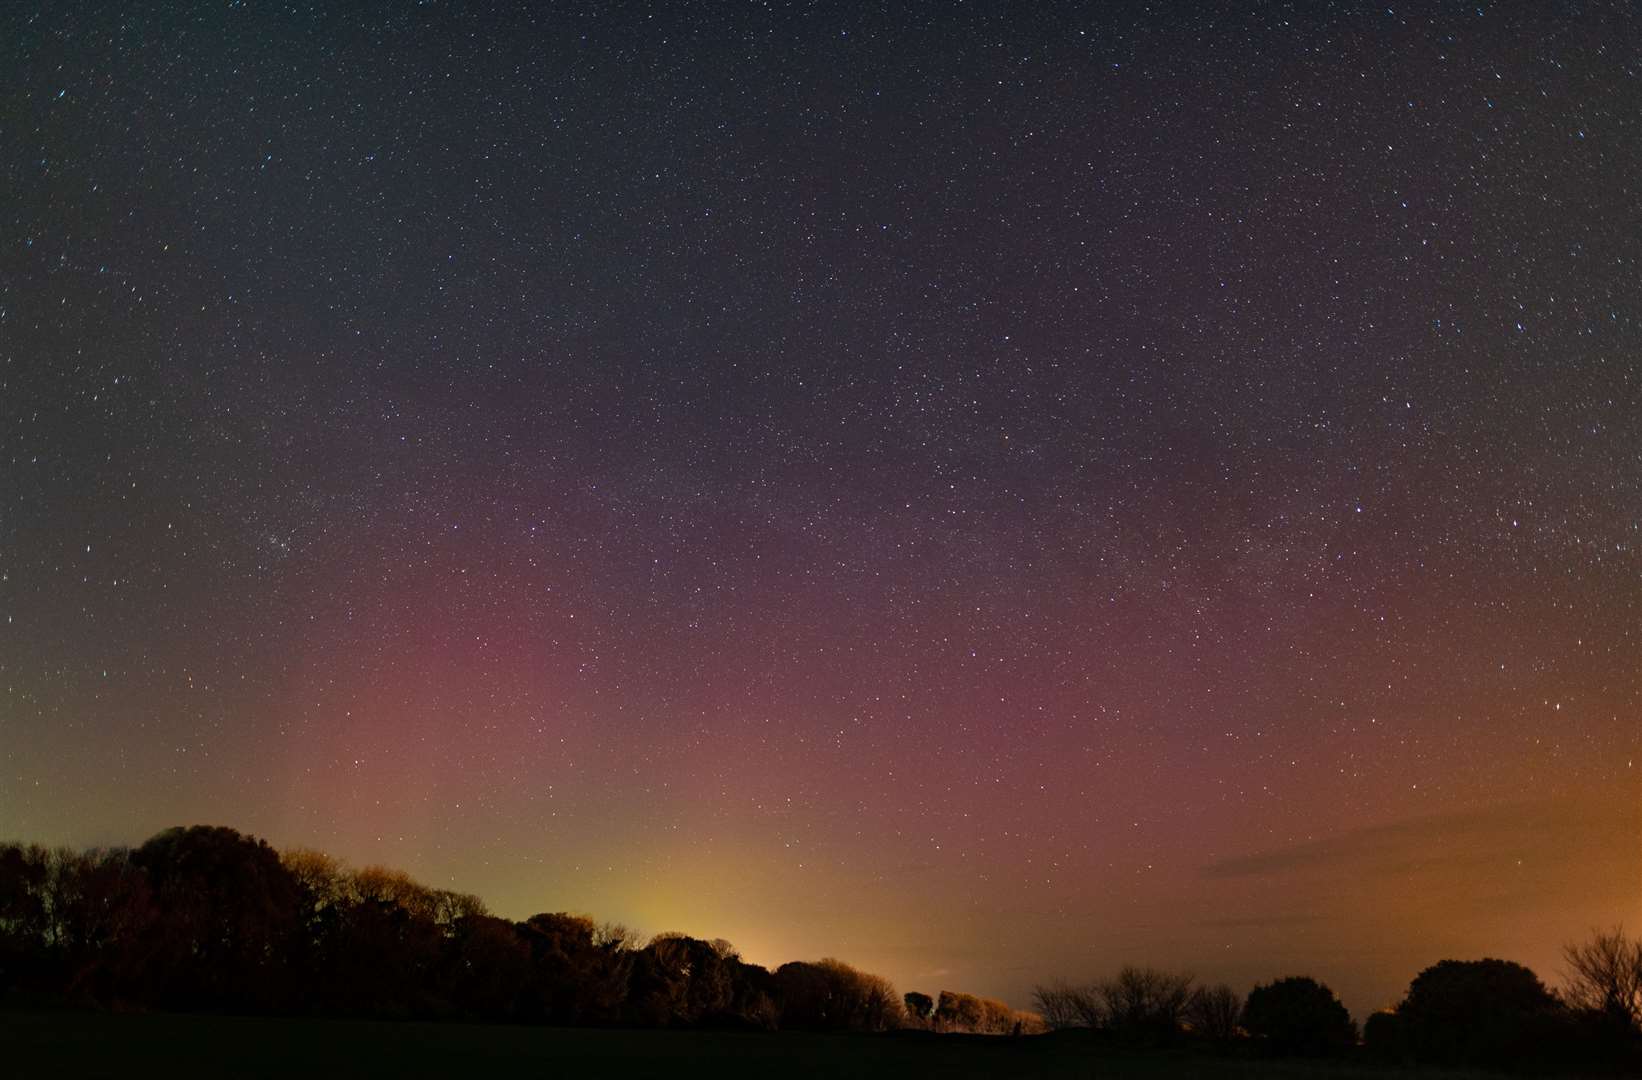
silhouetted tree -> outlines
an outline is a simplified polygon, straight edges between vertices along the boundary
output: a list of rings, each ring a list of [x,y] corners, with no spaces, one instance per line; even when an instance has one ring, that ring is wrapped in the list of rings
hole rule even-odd
[[[1191,995],[1192,976],[1130,966],[1122,968],[1115,978],[1099,984],[1098,988],[1104,1007],[1107,1026],[1125,1038],[1154,1045],[1170,1042],[1178,1036],[1186,1005]]]
[[[531,993],[523,1008],[527,1018],[565,1024],[614,1022],[627,1010],[637,1008],[629,1001],[629,988],[644,995],[646,1011],[632,1011],[628,1018],[638,1023],[662,1025],[672,1022],[676,1009],[674,994],[663,985],[665,973],[647,949],[643,955],[627,949],[625,940],[603,940],[591,918],[563,913],[537,914],[516,928],[529,949],[532,963]]]
[[[339,861],[326,853],[306,848],[292,848],[279,852],[280,861],[300,889],[305,904],[313,910],[334,907],[354,898],[348,873]]]
[[[1362,1028],[1363,1047],[1369,1056],[1384,1062],[1401,1064],[1412,1060],[1403,1036],[1404,1027],[1401,1019],[1393,1009],[1385,1009],[1374,1012],[1366,1019]]]
[[[1020,1022],[1014,1009],[1003,1002],[996,999],[981,997],[981,1023],[976,1030],[982,1033],[993,1034],[1011,1034]]]
[[[1391,1019],[1376,1022],[1371,1049],[1379,1056],[1399,1055],[1420,1062],[1453,1065],[1504,1065],[1546,1056],[1567,1040],[1567,1017],[1564,1008],[1530,969],[1510,961],[1486,959],[1475,961],[1443,961],[1417,974]]]
[[[513,922],[485,915],[461,917],[452,927],[448,939],[443,977],[457,1014],[474,1019],[511,1020],[518,1017],[519,1005],[531,975],[531,959],[529,947],[520,937]]]
[[[1018,1011],[1014,1012],[1014,1026],[1013,1033],[1034,1035],[1046,1033],[1049,1029],[1042,1016],[1033,1011]]]
[[[662,934],[636,954],[630,996],[631,1014],[653,1025],[693,1025],[703,1023],[723,1023],[729,1015],[733,996],[734,960],[723,957],[712,943],[681,934]]]
[[[1563,951],[1566,965],[1564,995],[1569,1005],[1590,1014],[1603,1027],[1618,1035],[1632,1037],[1642,1036],[1642,940],[1630,941],[1621,927],[1608,932],[1594,932],[1586,943],[1567,945]]]
[[[1088,985],[1072,985],[1060,979],[1051,983],[1039,985],[1034,989],[1033,1002],[1044,1023],[1051,1029],[1097,1028],[1105,1025],[1105,1012],[1098,986]]]
[[[898,1026],[903,1015],[901,1002],[892,985],[883,978],[859,971],[837,960],[825,959],[816,963],[795,962],[783,965],[775,972],[774,979],[782,1026],[826,1030],[882,1031]]]
[[[151,960],[154,944],[152,930],[159,916],[147,875],[131,861],[130,851],[122,848],[75,853],[62,852],[57,856],[55,908],[63,966],[62,989],[69,998],[113,1003],[141,995],[140,980]]]
[[[1186,1008],[1186,1018],[1195,1034],[1210,1041],[1225,1042],[1236,1037],[1244,1000],[1227,984],[1218,984],[1211,987],[1199,987],[1192,993]]]
[[[733,966],[737,959],[733,947],[722,941],[711,942],[679,934],[659,935],[645,951],[651,955],[655,965],[665,970],[667,979],[678,987],[674,1000],[672,1014],[666,1022],[693,1025],[707,1019],[722,1020],[728,1015],[733,997]]]
[[[350,898],[356,902],[385,905],[400,909],[413,918],[431,923],[437,922],[438,902],[433,890],[417,882],[404,872],[380,866],[368,866],[353,874],[350,884]]]
[[[291,953],[291,966],[304,990],[300,1001],[310,1012],[392,1018],[435,1018],[465,1009],[451,998],[459,984],[472,988],[453,971],[453,930],[463,920],[482,916],[485,908],[475,897],[426,887],[398,870],[371,866],[355,872],[322,852],[293,848],[281,853],[280,862],[298,887],[298,927]]]
[[[938,995],[934,1018],[935,1025],[938,1030],[953,1032],[979,1032],[982,1028],[984,1015],[981,999],[965,993],[942,990]]]
[[[883,1031],[899,1027],[904,1015],[901,999],[892,984],[881,976],[860,971],[836,959],[824,959],[818,964],[831,978],[834,1006],[845,1029],[860,1031]]]
[[[939,995],[933,1015],[933,1026],[939,1031],[1002,1035],[1027,1032],[1036,1033],[1044,1030],[1044,1019],[1036,1014],[1019,1012],[1003,1002],[970,994],[943,990]]]
[[[784,965],[774,973],[743,961],[729,941],[663,933],[638,950],[629,930],[559,912],[515,924],[490,917],[475,896],[424,886],[401,872],[376,866],[353,872],[325,854],[297,849],[276,857],[265,843],[224,828],[196,827],[163,831],[136,850],[53,851],[14,844],[0,845],[0,990],[106,1003],[372,1015],[509,1020],[879,1031],[911,1021],[941,1030],[999,1034],[1069,1026],[1104,1027],[1133,1042],[1166,1043],[1186,1019],[1200,1037],[1229,1040],[1237,1031],[1236,995],[1225,985],[1191,990],[1191,977],[1132,967],[1097,985],[1046,984],[1033,996],[1044,1017],[989,999],[955,991],[899,996],[889,981],[833,959]],[[1384,1059],[1460,1065],[1499,1065],[1530,1061],[1641,1066],[1642,947],[1616,930],[1567,949],[1569,1009],[1527,969],[1507,961],[1443,962],[1417,975],[1397,1010],[1375,1014],[1364,1028],[1368,1049]],[[1328,1053],[1351,1046],[1355,1029],[1332,991],[1309,978],[1288,978],[1254,989],[1240,1015],[1244,1027],[1275,1053]]]
[[[360,899],[341,908],[329,951],[331,1011],[389,1018],[426,1018],[439,1014],[449,1003],[443,999],[445,988],[435,980],[444,954],[443,934],[418,906],[402,907],[392,898],[378,897]]]
[[[153,938],[151,928],[156,915],[145,873],[133,864],[126,849],[75,851],[34,846],[0,845],[0,988],[79,1000],[111,1001],[142,996],[139,981]]]
[[[786,1028],[823,1029],[840,1027],[833,1012],[831,998],[831,979],[828,973],[814,963],[795,961],[781,965],[773,974],[781,1027]]]
[[[196,1007],[274,1007],[280,1004],[287,988],[287,961],[299,916],[300,890],[269,845],[222,827],[171,828],[151,838],[131,855],[132,862],[147,874],[158,913],[154,931],[160,936],[150,968],[157,1000]]]
[[[1357,1031],[1349,1013],[1330,988],[1311,978],[1302,976],[1284,978],[1252,989],[1242,1013],[1242,1026],[1270,1052],[1282,1055],[1329,1056],[1347,1052],[1356,1045]]]
[[[308,1011],[329,1012],[334,1010],[334,974],[346,906],[354,902],[350,875],[338,860],[322,852],[304,848],[280,851],[280,860],[298,888],[297,924],[292,941],[289,960],[296,983],[306,989],[302,997]]]
[[[762,966],[746,963],[737,957],[730,960],[731,994],[730,1015],[718,1019],[720,1023],[760,1030],[773,1030],[779,1026],[780,1015],[775,1000],[775,984],[773,974]]]
[[[51,854],[38,845],[0,844],[0,992],[22,990],[40,991],[51,982],[49,953],[53,945],[49,882],[51,871]]]
[[[600,947],[616,951],[631,951],[639,947],[641,936],[621,923],[606,922],[598,925],[594,931],[594,944]]]

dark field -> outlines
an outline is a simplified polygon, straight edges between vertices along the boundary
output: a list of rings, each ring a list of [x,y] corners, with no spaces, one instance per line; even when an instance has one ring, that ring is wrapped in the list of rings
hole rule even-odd
[[[1487,1074],[1388,1070],[1365,1065],[1247,1061],[1168,1053],[1125,1053],[1069,1036],[1010,1038],[975,1036],[771,1034],[644,1030],[610,1030],[173,1015],[0,1012],[0,1075],[21,1077],[144,1076],[365,1076],[514,1077],[1043,1077],[1340,1078],[1479,1077]]]

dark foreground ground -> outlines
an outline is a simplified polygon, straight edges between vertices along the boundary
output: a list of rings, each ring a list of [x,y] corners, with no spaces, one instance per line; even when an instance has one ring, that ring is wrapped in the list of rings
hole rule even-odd
[[[1121,1052],[1072,1035],[1017,1038],[904,1034],[879,1036],[537,1028],[474,1025],[172,1015],[120,1015],[68,1012],[0,1012],[0,1076],[9,1077],[348,1077],[439,1077],[449,1080],[490,1077],[646,1077],[897,1078],[927,1077],[1158,1078],[1386,1080],[1477,1077],[1485,1074],[1388,1070],[1365,1065],[1248,1061],[1182,1054]]]

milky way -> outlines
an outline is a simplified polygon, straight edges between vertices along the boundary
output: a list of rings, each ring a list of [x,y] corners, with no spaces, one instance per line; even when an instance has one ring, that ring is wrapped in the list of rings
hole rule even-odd
[[[1642,19],[1632,4],[968,5],[938,15],[827,6],[485,7],[393,4],[7,10],[0,37],[0,836],[57,843],[134,843],[172,823],[215,822],[480,893],[502,915],[561,909],[733,940],[760,963],[835,955],[926,993],[949,987],[1027,1001],[1033,982],[1149,962],[1239,984],[1306,972],[1331,983],[1358,1014],[1393,1000],[1416,970],[1445,957],[1521,959],[1554,983],[1560,945],[1642,911]]]

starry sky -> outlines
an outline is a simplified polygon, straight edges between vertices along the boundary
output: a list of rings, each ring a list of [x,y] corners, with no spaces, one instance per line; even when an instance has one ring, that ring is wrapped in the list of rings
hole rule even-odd
[[[1360,1015],[1395,1000],[1416,970],[1445,957],[1519,959],[1555,982],[1560,946],[1599,925],[1642,921],[1642,13],[1632,3],[856,4],[213,4],[7,5],[0,34],[0,836],[72,845],[134,843],[172,823],[215,822],[480,894],[504,916],[559,909],[732,940],[758,963],[834,955],[922,991],[957,988],[1027,1004],[1033,983],[1148,962],[1246,986],[1287,973],[1321,977]]]

